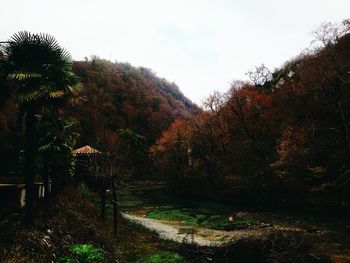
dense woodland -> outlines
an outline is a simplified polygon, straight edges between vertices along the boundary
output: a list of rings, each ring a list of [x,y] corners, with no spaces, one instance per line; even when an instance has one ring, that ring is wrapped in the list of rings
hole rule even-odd
[[[344,28],[336,28],[330,24],[323,24],[316,33],[313,47],[297,57],[285,63],[282,67],[271,72],[263,65],[247,73],[251,81],[234,81],[226,94],[215,92],[205,100],[203,106],[204,110],[189,120],[176,120],[151,149],[159,174],[175,184],[182,186],[181,190],[188,194],[211,198],[220,198],[241,205],[251,204],[255,207],[315,208],[320,209],[338,208],[343,211],[349,208],[350,166],[349,129],[350,107],[350,36],[347,23]]]

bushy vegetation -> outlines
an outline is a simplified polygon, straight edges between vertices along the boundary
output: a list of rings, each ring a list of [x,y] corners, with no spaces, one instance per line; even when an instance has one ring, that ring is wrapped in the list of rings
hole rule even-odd
[[[186,262],[184,258],[178,254],[177,253],[167,252],[165,253],[158,253],[150,256],[144,259],[138,260],[137,263],[161,263],[165,262],[174,263],[184,263]]]
[[[64,263],[89,263],[98,262],[104,259],[103,253],[101,249],[95,248],[93,245],[89,244],[77,244],[70,246],[69,251],[70,249],[71,255],[63,256],[59,258],[59,262]]]

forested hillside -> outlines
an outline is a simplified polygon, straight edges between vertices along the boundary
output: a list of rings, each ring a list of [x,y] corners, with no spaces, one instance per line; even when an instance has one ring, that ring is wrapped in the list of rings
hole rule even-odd
[[[350,137],[349,133],[350,103],[350,34],[344,33],[348,27],[336,28],[329,24],[325,24],[316,32],[314,44],[318,47],[309,50],[296,58],[286,62],[284,66],[271,72],[263,65],[248,73],[251,81],[235,81],[228,92],[224,94],[217,92],[208,97],[204,105],[206,110],[189,120],[178,120],[169,128],[151,149],[158,167],[160,176],[168,175],[167,179],[177,185],[183,185],[182,189],[189,194],[217,198],[225,193],[227,201],[263,206],[296,208],[309,207],[327,208],[334,207],[344,209],[349,206],[350,165]]]
[[[116,138],[118,129],[130,129],[144,138],[146,142],[145,146],[153,144],[163,131],[176,119],[189,119],[199,108],[181,93],[177,85],[157,76],[150,69],[134,67],[127,63],[114,63],[94,57],[90,60],[73,62],[72,68],[78,79],[81,91],[78,98],[73,105],[65,106],[62,110],[64,117],[75,123],[76,131],[79,135],[75,141],[78,146],[87,144],[94,145],[100,140],[108,137],[111,141]],[[5,78],[0,78],[2,82],[1,91],[0,134],[0,157],[2,164],[0,169],[2,177],[17,172],[19,158],[16,153],[23,142],[18,140],[20,131],[23,124],[23,115],[15,99],[12,81]],[[145,157],[147,160],[147,152],[145,147]],[[5,72],[0,70],[0,74]]]
[[[73,70],[78,77],[83,87],[82,98],[79,104],[66,112],[68,116],[74,116],[80,123],[82,131],[81,144],[90,144],[96,141],[97,136],[101,137],[106,133],[112,133],[120,129],[130,128],[147,139],[149,145],[154,143],[155,139],[159,137],[162,131],[166,128],[176,119],[187,119],[197,110],[197,106],[184,96],[175,83],[171,83],[163,78],[159,78],[149,69],[141,67],[136,68],[127,63],[114,63],[96,58],[86,61],[76,61],[73,65]]]

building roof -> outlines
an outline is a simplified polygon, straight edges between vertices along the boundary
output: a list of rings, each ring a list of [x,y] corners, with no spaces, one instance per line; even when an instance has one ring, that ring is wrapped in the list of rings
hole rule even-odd
[[[101,154],[101,152],[94,148],[88,145],[84,146],[80,148],[73,150],[73,153],[78,154]]]

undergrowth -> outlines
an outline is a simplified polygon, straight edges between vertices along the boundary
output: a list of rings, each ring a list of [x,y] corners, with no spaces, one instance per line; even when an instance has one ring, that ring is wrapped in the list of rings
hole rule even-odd
[[[103,250],[95,247],[93,245],[89,244],[74,244],[76,245],[69,246],[69,250],[71,254],[62,256],[58,259],[59,263],[90,263],[99,262],[103,260],[104,258]]]
[[[137,261],[137,263],[179,263],[183,263],[187,262],[184,258],[183,256],[182,256],[177,253],[171,252],[166,252],[164,253],[157,253],[143,259]]]

